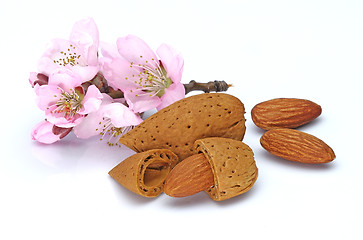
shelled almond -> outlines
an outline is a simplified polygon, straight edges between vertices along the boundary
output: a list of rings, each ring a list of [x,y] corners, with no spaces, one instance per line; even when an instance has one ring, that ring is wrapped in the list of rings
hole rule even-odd
[[[267,130],[275,128],[295,128],[303,125],[311,121],[316,118],[321,114],[322,110],[321,106],[309,100],[304,99],[290,98],[278,98],[265,101],[260,103],[254,106],[251,112],[251,116],[253,121],[255,125],[263,129]]]
[[[260,140],[262,147],[272,154],[285,159],[298,162],[305,163],[325,163],[330,162],[335,159],[335,154],[333,150],[324,142],[318,138],[314,136],[295,129],[287,129],[282,128],[266,131],[262,136]]]

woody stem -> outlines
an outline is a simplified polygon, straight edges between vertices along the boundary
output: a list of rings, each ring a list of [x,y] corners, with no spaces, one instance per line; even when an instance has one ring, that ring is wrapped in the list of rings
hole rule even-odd
[[[218,80],[212,81],[205,83],[201,83],[194,81],[196,80],[191,80],[188,84],[183,84],[185,89],[185,94],[187,94],[193,91],[202,91],[206,93],[213,92],[224,92],[228,90],[228,88],[232,86],[231,84],[228,84],[224,81],[220,81]],[[99,89],[101,93],[106,93],[115,99],[118,98],[123,98],[124,96],[123,92],[120,90],[115,90],[112,88],[108,86],[107,81],[101,73],[98,73],[93,79],[89,81],[82,84],[85,89],[86,90],[90,85],[94,85]]]
[[[222,92],[227,91],[230,86],[233,86],[229,84],[228,84],[224,81],[220,81],[216,80],[214,81],[210,81],[206,83],[200,83],[193,80],[191,80],[188,84],[184,84],[185,92],[186,94],[192,91],[204,91],[205,93],[214,92]]]

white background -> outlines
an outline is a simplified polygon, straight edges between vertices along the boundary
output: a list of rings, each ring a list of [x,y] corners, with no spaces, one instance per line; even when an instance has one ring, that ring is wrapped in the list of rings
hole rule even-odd
[[[150,1],[36,1],[2,1],[0,8],[1,123],[0,202],[0,239],[239,239],[362,239],[362,182],[362,133],[363,21],[363,0],[307,0],[303,1],[283,0],[165,1],[156,0]],[[31,140],[30,133],[33,126],[45,117],[36,106],[34,93],[28,82],[29,72],[36,71],[37,61],[52,38],[68,38],[73,22],[86,17],[93,17],[99,28],[101,41],[115,42],[118,37],[133,34],[143,38],[154,50],[164,41],[181,51],[185,60],[183,83],[193,79],[203,82],[219,79],[235,85],[228,92],[242,100],[246,107],[247,129],[244,141],[253,149],[259,170],[259,179],[248,193],[223,202],[214,202],[203,192],[187,198],[176,199],[163,195],[153,199],[147,199],[128,192],[107,175],[108,171],[133,152],[125,148],[111,148],[96,139],[79,141],[72,134],[54,145],[44,146]],[[274,157],[261,148],[259,139],[263,132],[252,123],[250,112],[256,103],[278,97],[292,97],[309,99],[321,105],[323,112],[319,118],[300,129],[320,138],[333,148],[337,157],[332,163],[321,165],[307,165],[290,162]]]

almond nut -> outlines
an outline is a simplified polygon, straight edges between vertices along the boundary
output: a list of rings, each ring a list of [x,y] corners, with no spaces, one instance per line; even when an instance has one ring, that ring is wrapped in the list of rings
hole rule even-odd
[[[174,197],[184,197],[192,195],[204,190],[210,187],[214,184],[214,179],[212,171],[209,162],[202,153],[200,154],[192,155],[181,162],[174,167],[169,174],[169,175],[165,182],[164,187],[164,192],[168,195]]]
[[[253,151],[245,144],[240,141],[226,138],[219,138],[216,137],[197,140],[194,145],[195,151],[197,154],[190,157],[177,164],[171,172],[165,182],[164,188],[164,192],[169,195],[175,197],[183,197],[192,195],[203,190],[215,201],[222,201],[242,194],[250,190],[256,181],[258,174],[258,170],[254,160]]]
[[[198,139],[209,137],[224,137],[239,140],[243,139],[245,132],[245,119],[244,115],[245,111],[243,103],[237,98],[231,95],[222,93],[205,93],[188,97],[180,100],[162,109],[146,119],[140,124],[120,138],[119,142],[137,152],[142,152],[153,149],[168,149],[175,153],[181,160],[186,158],[194,154],[193,144]]]
[[[305,124],[311,121],[316,118],[321,114],[322,110],[321,106],[311,101],[303,99],[289,98],[278,98],[267,101],[255,105],[251,112],[251,116],[253,121],[255,125],[263,129],[267,130],[275,128],[295,128]]]
[[[262,147],[272,154],[279,157],[283,158],[287,160],[299,162],[304,163],[325,163],[330,162],[336,158],[334,152],[326,143],[314,136],[297,130],[280,128],[267,131],[262,136],[260,140]]]

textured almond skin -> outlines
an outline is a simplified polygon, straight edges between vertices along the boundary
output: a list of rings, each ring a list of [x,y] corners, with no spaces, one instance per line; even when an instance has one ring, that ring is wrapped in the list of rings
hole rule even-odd
[[[109,175],[125,188],[135,193],[145,197],[156,197],[163,192],[163,187],[166,177],[173,167],[177,164],[178,160],[177,156],[171,151],[163,149],[156,149],[132,155],[121,162],[111,170],[109,171]]]
[[[278,98],[259,103],[251,110],[251,115],[252,119],[256,126],[266,130],[277,128],[295,128],[305,124],[311,121],[316,118],[321,114],[322,110],[321,106],[311,101],[303,99],[291,98]]]
[[[202,152],[210,164],[214,177],[214,185],[204,191],[210,196],[210,198],[216,201],[221,201],[229,199],[242,194],[250,190],[256,181],[258,176],[258,170],[254,158],[254,154],[251,148],[246,144],[241,141],[230,139],[214,137],[211,138],[199,139],[194,144],[196,154]]]
[[[283,158],[287,160],[299,162],[304,163],[325,163],[330,162],[336,158],[334,152],[326,143],[314,136],[297,130],[280,128],[267,131],[262,136],[260,140],[262,147],[272,154],[279,157]]]
[[[243,103],[237,98],[231,95],[222,93],[206,93],[199,94],[182,99],[162,109],[146,119],[140,124],[120,138],[119,142],[124,145],[137,152],[142,152],[154,149],[168,149],[177,155],[180,161],[194,154],[194,150],[193,145],[196,140],[209,137],[221,137],[242,140],[245,133],[245,119],[244,115],[245,111]]]
[[[168,195],[174,197],[184,197],[192,195],[204,190],[210,187],[214,184],[214,179],[212,171],[209,162],[202,153],[200,154],[192,155],[181,162],[174,167],[169,174],[165,182],[164,187],[164,192]]]

